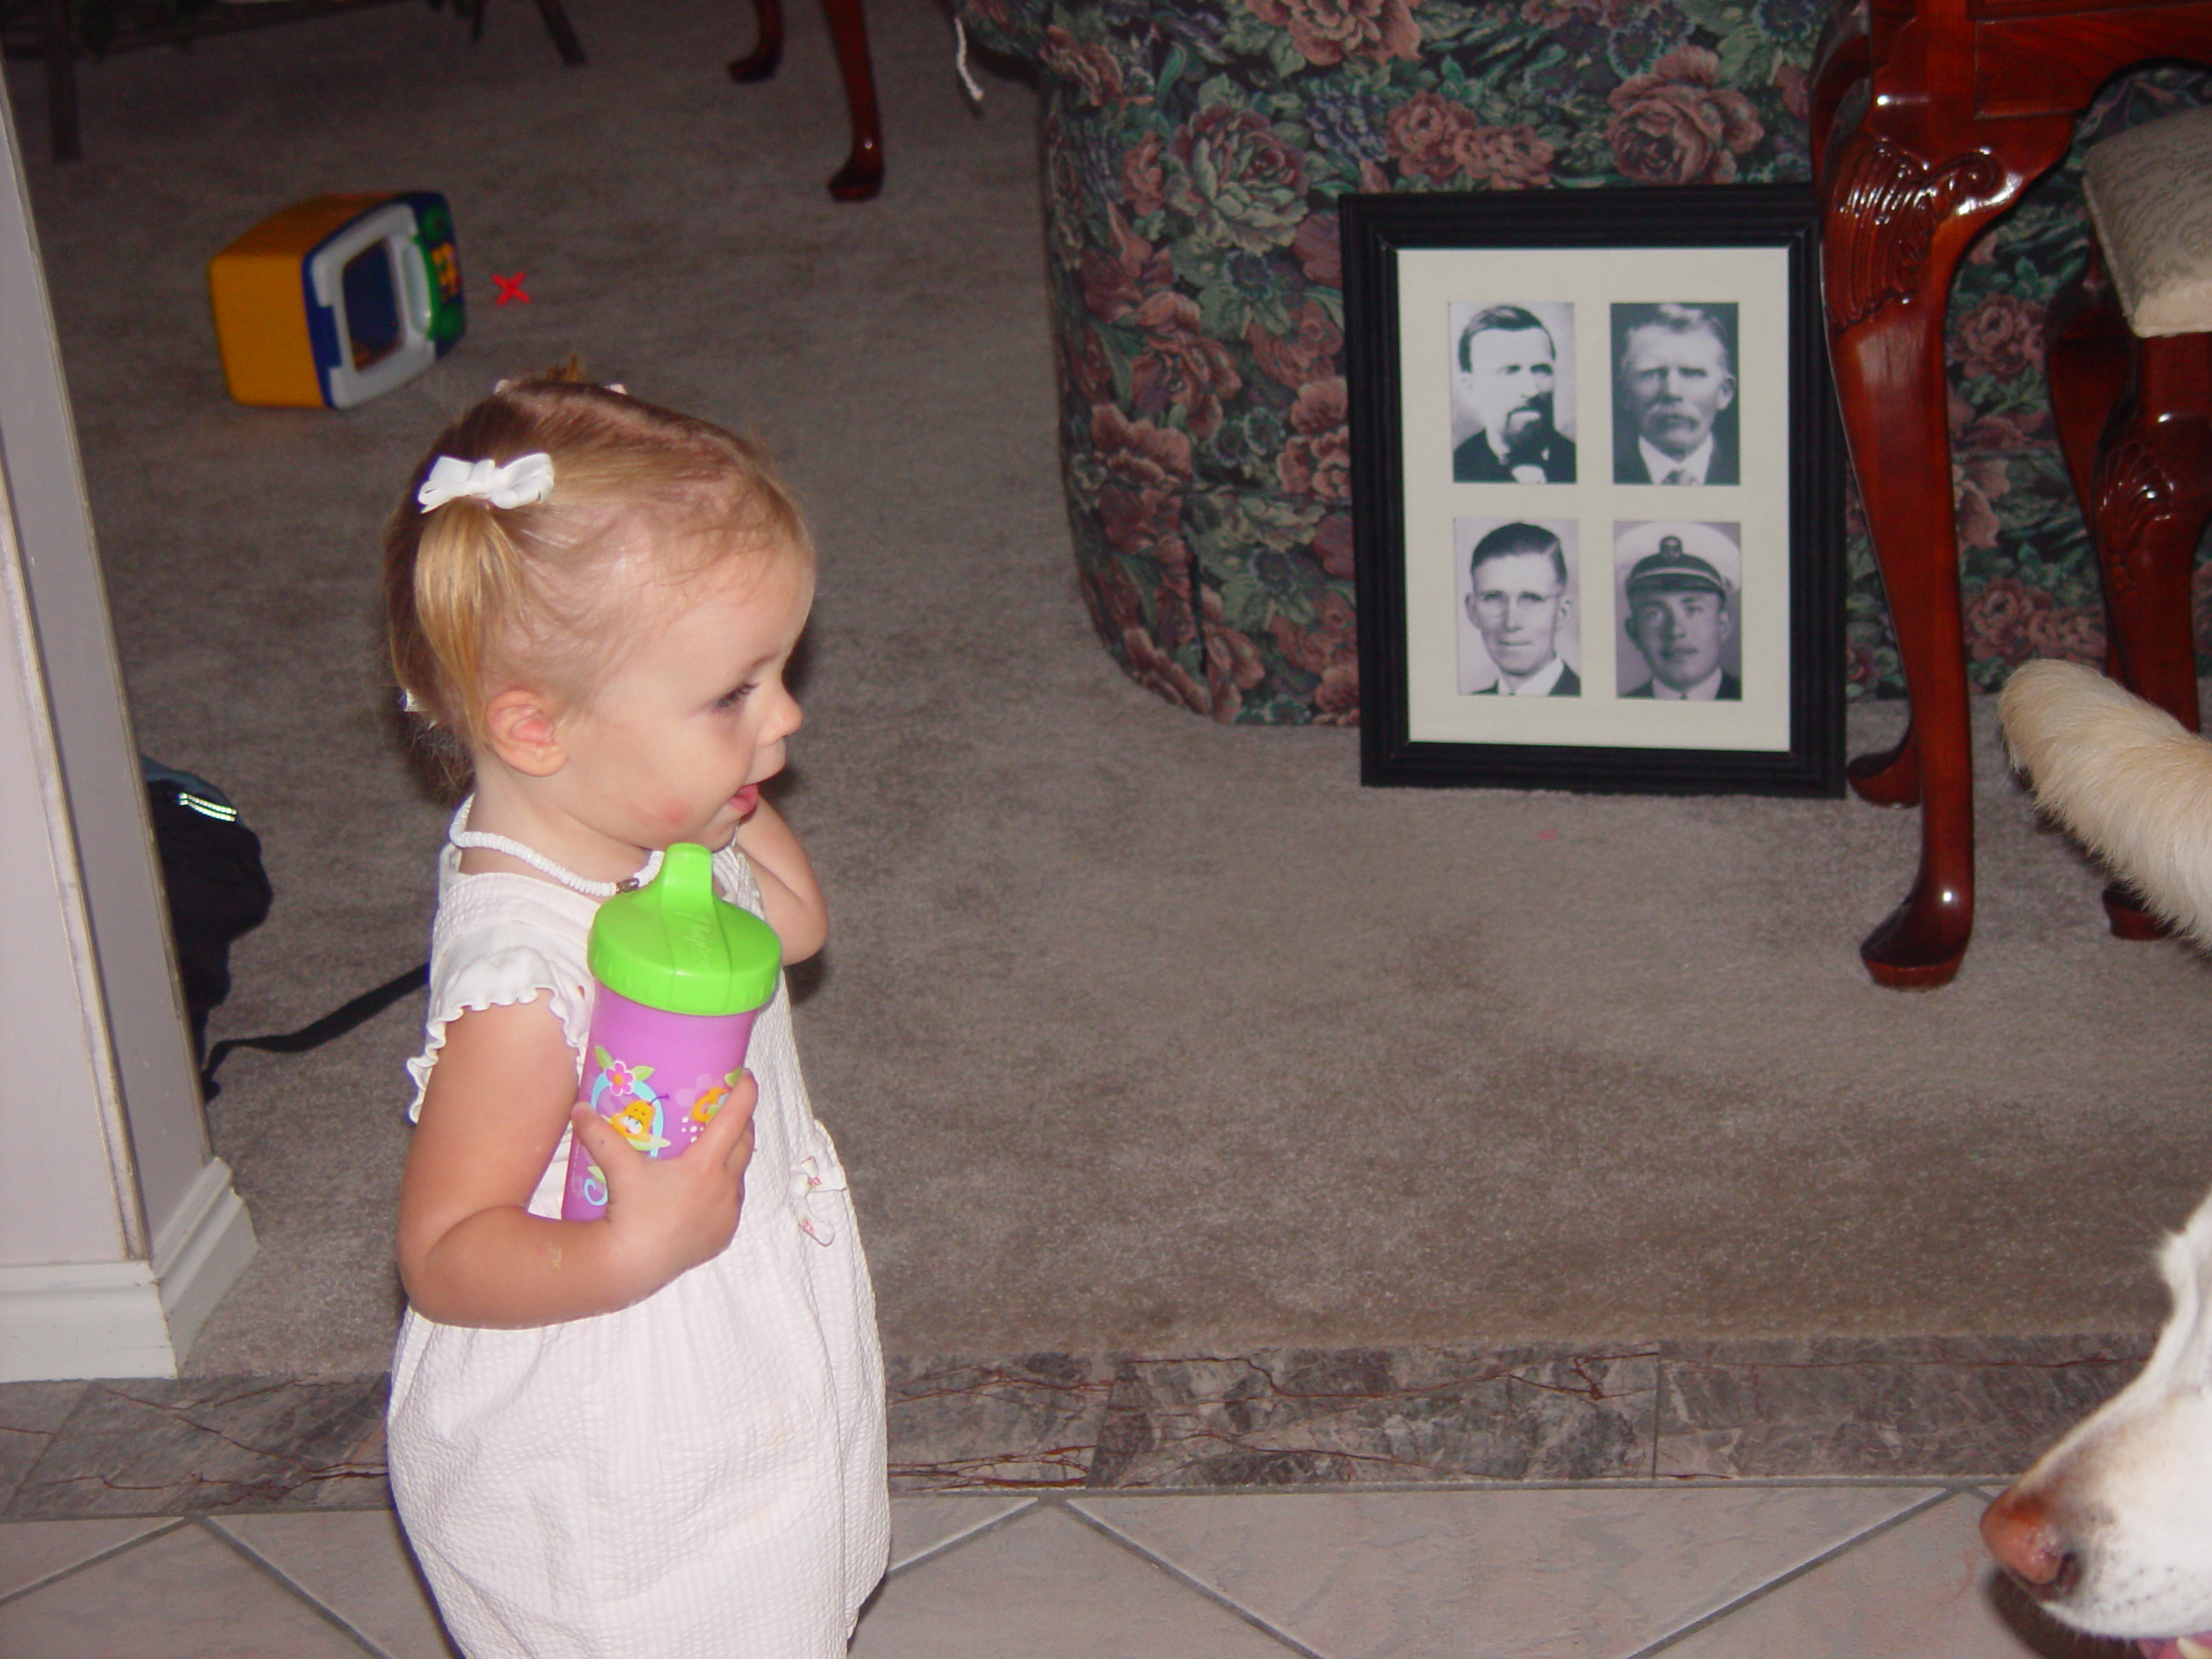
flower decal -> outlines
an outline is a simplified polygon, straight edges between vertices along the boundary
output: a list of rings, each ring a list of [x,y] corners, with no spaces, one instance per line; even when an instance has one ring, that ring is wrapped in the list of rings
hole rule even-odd
[[[1955,321],[1947,344],[1947,353],[1962,377],[1992,376],[2009,379],[2032,372],[2040,374],[2044,369],[2046,313],[2044,306],[2012,293],[1992,293]]]
[[[1277,469],[1284,488],[1293,495],[1310,495],[1332,503],[1350,500],[1350,439],[1346,382],[1332,376],[1302,387],[1289,415],[1294,435],[1283,450]]]
[[[1216,104],[1201,110],[1176,133],[1172,147],[1173,173],[1168,198],[1170,205],[1189,219],[1198,239],[1254,253],[1265,253],[1291,243],[1306,213],[1305,157],[1257,111]]]
[[[1421,35],[1405,0],[1246,0],[1252,12],[1265,22],[1287,30],[1299,52],[1313,66],[1334,66],[1353,57],[1376,60],[1417,58]]]
[[[1741,92],[1719,84],[1719,59],[1709,49],[1689,46],[1666,54],[1649,73],[1629,79],[1608,95],[1612,114],[1605,132],[1620,172],[1629,179],[1655,184],[1728,183],[1738,179],[1738,158],[1750,151],[1766,135],[1750,100]]]

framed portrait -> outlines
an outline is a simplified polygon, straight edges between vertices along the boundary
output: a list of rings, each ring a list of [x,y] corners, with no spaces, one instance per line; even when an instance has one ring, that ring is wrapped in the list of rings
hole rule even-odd
[[[1358,606],[1363,784],[1834,796],[1843,791],[1842,457],[1820,308],[1816,201],[1808,186],[1742,187],[1345,196],[1341,204]]]

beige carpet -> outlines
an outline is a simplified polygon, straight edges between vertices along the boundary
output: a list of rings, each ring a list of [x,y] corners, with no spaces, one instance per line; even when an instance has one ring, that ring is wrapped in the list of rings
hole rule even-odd
[[[646,394],[766,433],[814,508],[824,557],[798,770],[784,798],[829,884],[837,931],[798,1014],[817,1105],[846,1151],[878,1276],[887,1344],[900,1353],[1799,1333],[2034,1333],[2140,1327],[2157,1310],[2145,1252],[2212,1177],[2201,1084],[2212,1064],[2212,974],[2173,947],[2108,941],[2091,870],[2033,822],[1983,733],[1983,923],[1961,981],[1921,997],[1873,989],[1853,946],[1905,887],[1916,820],[1853,804],[1362,791],[1352,732],[1220,730],[1127,683],[1094,643],[1076,595],[1058,491],[1032,92],[1001,78],[972,115],[952,79],[949,26],[925,0],[872,7],[892,171],[878,202],[836,207],[821,188],[843,154],[842,115],[818,18],[799,6],[782,78],[741,89],[720,68],[745,42],[747,8],[705,0],[571,0],[592,63],[563,70],[526,6],[500,3],[474,49],[447,13],[397,6],[87,67],[85,162],[52,168],[36,73],[10,67],[134,710],[145,748],[226,787],[265,838],[277,910],[236,952],[238,987],[216,1034],[290,1027],[408,965],[423,949],[441,809],[419,796],[389,737],[373,642],[374,542],[409,459],[442,417],[504,373],[572,350]],[[359,1370],[383,1363],[396,1313],[389,1246],[413,1004],[328,1050],[294,1059],[237,1055],[211,1123],[257,1222],[263,1252],[191,1356],[195,1371]],[[352,414],[244,410],[225,397],[204,294],[207,256],[268,211],[321,190],[442,188],[454,202],[473,310],[463,346],[425,379]],[[525,273],[531,303],[494,308],[492,272]]]

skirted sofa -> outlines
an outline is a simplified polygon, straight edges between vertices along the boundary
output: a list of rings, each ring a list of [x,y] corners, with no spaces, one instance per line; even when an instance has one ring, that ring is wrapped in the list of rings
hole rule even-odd
[[[1359,706],[1337,197],[1344,192],[1493,190],[1807,179],[1807,77],[1829,0],[957,0],[975,41],[1034,67],[1041,78],[1050,302],[1056,334],[1065,482],[1083,593],[1104,645],[1133,677],[1169,700],[1227,722],[1356,724]],[[2075,152],[1975,248],[1957,280],[1949,325],[1959,531],[1972,674],[1985,687],[2030,655],[2101,658],[2104,630],[2095,571],[2052,430],[2042,370],[2044,310],[2087,247],[2077,176],[2086,144],[2118,128],[2207,99],[2212,76],[2171,67],[2116,82],[2085,119]],[[1903,693],[1872,554],[1854,512],[1849,528],[1849,671],[1853,696]],[[2199,639],[2212,641],[2212,588],[2199,575]]]

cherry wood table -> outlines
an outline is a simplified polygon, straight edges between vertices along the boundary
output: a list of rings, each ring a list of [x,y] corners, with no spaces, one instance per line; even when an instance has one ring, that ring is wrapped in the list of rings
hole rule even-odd
[[[852,140],[848,157],[827,187],[836,200],[855,201],[870,200],[880,191],[884,173],[882,140],[862,0],[823,0],[836,62],[846,99]],[[785,37],[782,0],[753,0],[758,29],[754,49],[727,65],[732,79],[754,83],[772,77],[780,63]]]
[[[1974,829],[1966,674],[1944,368],[1945,307],[1957,264],[1975,236],[2068,151],[2078,115],[2114,72],[2156,58],[2212,61],[2212,3],[2063,0],[1872,0],[1844,7],[1832,22],[1814,71],[1812,138],[1824,219],[1824,283],[1832,363],[1849,448],[1889,601],[1912,715],[1897,748],[1852,763],[1851,784],[1865,800],[1923,808],[1921,863],[1910,893],[1860,946],[1876,982],[1897,988],[1933,988],[1955,976],[1970,940],[1974,906]]]

